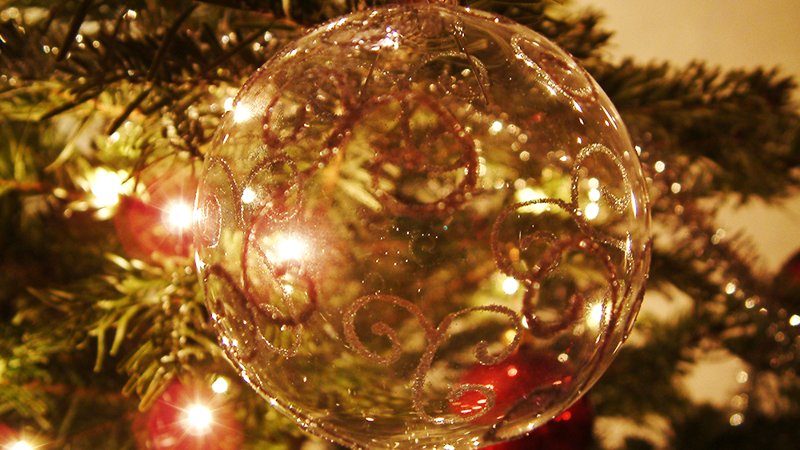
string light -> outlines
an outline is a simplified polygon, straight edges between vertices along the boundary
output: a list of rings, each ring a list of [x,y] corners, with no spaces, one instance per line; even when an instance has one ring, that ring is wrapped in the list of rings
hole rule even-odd
[[[547,198],[547,194],[543,190],[526,187],[515,192],[515,198],[519,203]],[[539,214],[547,210],[549,204],[543,203],[533,203],[517,210],[522,213],[528,213]]]
[[[119,195],[125,191],[123,186],[127,177],[126,172],[113,172],[101,167],[95,170],[89,181],[89,190],[94,197],[93,206],[100,208],[104,208],[114,206],[119,202]]]
[[[519,282],[512,277],[507,277],[502,284],[502,289],[506,294],[511,295],[517,292],[519,288]]]
[[[197,431],[203,431],[207,430],[212,422],[212,416],[211,412],[207,407],[200,405],[194,405],[187,410],[187,422],[190,427]]]
[[[228,382],[223,378],[219,378],[211,385],[212,389],[215,393],[220,394],[225,393],[228,389]]]
[[[255,191],[248,187],[242,191],[241,200],[243,204],[249,204],[253,202],[255,200],[256,196]]]
[[[584,215],[588,220],[592,220],[598,217],[599,213],[599,204],[595,202],[590,202],[592,203],[587,204],[584,211]]]
[[[277,246],[278,258],[281,260],[295,260],[300,258],[305,251],[305,245],[300,241],[294,238],[287,238],[280,241]]]
[[[168,215],[168,221],[173,227],[181,229],[186,229],[190,227],[192,223],[192,210],[188,205],[181,203],[176,203],[169,208]]]

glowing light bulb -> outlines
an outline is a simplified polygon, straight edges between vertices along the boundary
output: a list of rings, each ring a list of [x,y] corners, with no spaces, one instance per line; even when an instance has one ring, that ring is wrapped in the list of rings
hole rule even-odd
[[[241,200],[243,204],[248,204],[252,203],[255,199],[256,196],[254,191],[250,188],[248,188],[250,187],[246,188],[242,191]]]
[[[185,229],[191,226],[192,220],[192,209],[187,205],[182,203],[178,203],[171,206],[168,212],[168,221],[174,228]]]
[[[277,247],[278,257],[281,260],[288,260],[299,259],[303,254],[305,250],[305,245],[297,239],[292,238],[288,238],[279,242]]]
[[[188,415],[187,420],[189,426],[197,430],[200,430],[208,428],[212,421],[212,416],[211,412],[207,407],[200,405],[194,405],[187,410]]]
[[[103,168],[98,168],[95,172],[93,178],[90,182],[90,191],[95,197],[93,204],[99,208],[114,206],[119,202],[119,194],[121,193],[124,180],[126,176],[124,173],[119,173],[107,170]]]
[[[515,199],[519,202],[527,202],[546,198],[547,196],[543,190],[526,187],[515,192]],[[519,212],[528,213],[540,214],[548,209],[548,204],[544,203],[535,203],[518,209]]]
[[[10,449],[11,450],[32,450],[32,446],[26,442],[24,441],[17,441],[13,446],[9,447]]]
[[[223,378],[219,378],[211,385],[212,389],[215,393],[220,394],[225,393],[228,389],[228,382]]]
[[[234,122],[238,123],[246,121],[252,117],[252,111],[246,106],[240,103],[235,106],[233,110],[233,118]]]
[[[519,287],[519,283],[515,278],[509,277],[503,281],[502,288],[505,293],[511,295],[517,292]]]
[[[586,207],[584,213],[585,217],[589,220],[591,220],[597,218],[599,214],[599,204],[595,202],[590,202]]]

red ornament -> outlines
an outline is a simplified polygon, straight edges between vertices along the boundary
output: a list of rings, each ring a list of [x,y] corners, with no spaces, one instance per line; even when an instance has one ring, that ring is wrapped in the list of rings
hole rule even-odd
[[[9,448],[14,444],[17,438],[17,434],[15,430],[0,422],[0,449],[4,449]]]
[[[779,277],[781,277],[784,281],[795,285],[800,287],[800,253],[797,253],[793,256],[784,264],[779,273]]]
[[[154,450],[239,450],[243,440],[241,425],[233,416],[233,408],[225,402],[224,394],[218,394],[197,383],[187,384],[173,382],[154,405],[144,419],[145,436],[143,448]]]
[[[494,393],[494,406],[484,414],[477,415],[487,404],[487,397],[476,391],[468,391],[451,404],[451,409],[463,417],[476,415],[474,420],[483,423],[494,423],[503,417],[515,403],[535,391],[562,388],[566,391],[572,380],[572,370],[568,363],[559,361],[556,355],[530,352],[526,352],[521,349],[498,364],[494,365],[485,365],[477,364],[460,380],[462,384],[484,385],[489,387]]]
[[[26,443],[22,433],[0,422],[0,449],[4,450],[8,449],[25,448],[19,444]],[[34,446],[29,444],[27,448],[33,448]]]
[[[774,280],[775,285],[776,297],[781,308],[785,309],[788,314],[791,326],[796,326],[800,321],[797,317],[800,317],[800,252],[798,252],[785,263],[780,270]]]
[[[594,413],[590,403],[586,397],[582,397],[563,413],[544,425],[537,428],[528,435],[517,440],[500,443],[485,448],[485,450],[584,450],[590,447],[592,442]]]
[[[151,261],[155,255],[189,257],[192,240],[191,227],[192,211],[197,184],[197,180],[190,169],[181,169],[164,174],[146,181],[143,175],[140,180],[146,184],[146,189],[140,196],[121,196],[117,212],[114,217],[114,223],[121,242],[130,257]]]

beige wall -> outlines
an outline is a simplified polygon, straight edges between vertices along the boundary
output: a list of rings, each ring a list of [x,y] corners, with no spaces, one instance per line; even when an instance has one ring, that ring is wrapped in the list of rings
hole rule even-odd
[[[642,61],[670,61],[681,64],[700,59],[727,68],[764,66],[771,67],[779,66],[785,73],[800,77],[800,0],[657,0],[575,0],[574,7],[589,7],[606,13],[605,28],[615,32],[610,50],[613,56],[633,56]]]

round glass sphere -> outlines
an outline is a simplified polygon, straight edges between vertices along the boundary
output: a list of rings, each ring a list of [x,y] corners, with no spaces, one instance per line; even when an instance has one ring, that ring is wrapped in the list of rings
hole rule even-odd
[[[318,27],[287,46],[248,79],[222,121],[208,152],[197,196],[194,227],[197,260],[210,313],[223,348],[244,377],[265,398],[307,430],[353,448],[471,449],[524,434],[564,411],[598,379],[629,332],[637,313],[649,264],[649,215],[645,181],[635,149],[615,108],[588,73],[564,50],[527,28],[495,15],[454,6],[419,4],[361,11]]]

